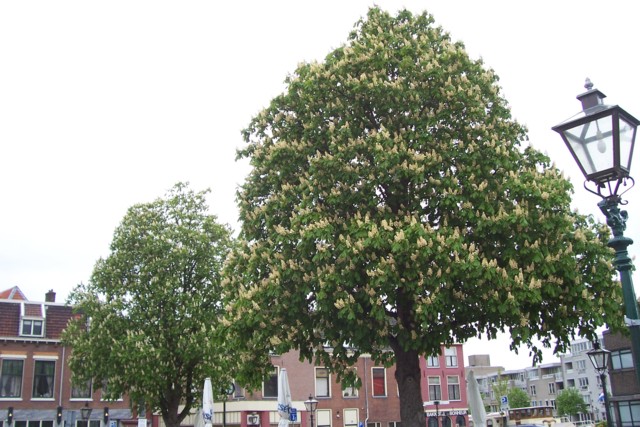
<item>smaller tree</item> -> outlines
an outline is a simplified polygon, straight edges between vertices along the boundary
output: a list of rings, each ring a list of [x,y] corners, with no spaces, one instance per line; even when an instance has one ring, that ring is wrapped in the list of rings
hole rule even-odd
[[[568,388],[560,391],[556,399],[557,414],[572,417],[578,414],[588,412],[588,407],[579,391],[575,388]]]
[[[512,388],[508,390],[507,394],[509,402],[509,406],[512,408],[521,408],[531,406],[531,400],[529,395],[525,391],[520,388]]]
[[[115,231],[109,257],[97,261],[89,283],[79,285],[68,299],[78,314],[63,333],[63,344],[73,348],[69,361],[74,380],[80,383],[91,380],[96,387],[101,387],[105,379],[109,390],[103,389],[103,397],[111,399],[127,393],[133,402],[145,402],[152,411],[160,413],[166,427],[178,427],[203,396],[200,388],[206,377],[212,377],[216,389],[230,383],[228,358],[223,343],[215,341],[215,332],[222,314],[221,295],[222,265],[233,243],[230,228],[218,223],[216,217],[210,214],[204,192],[195,193],[179,182],[164,198],[131,207]]]
[[[492,385],[492,387],[494,394],[498,399],[502,396],[507,396],[510,408],[521,408],[530,406],[530,396],[523,390],[519,388],[510,387],[507,378],[499,374],[497,380]]]

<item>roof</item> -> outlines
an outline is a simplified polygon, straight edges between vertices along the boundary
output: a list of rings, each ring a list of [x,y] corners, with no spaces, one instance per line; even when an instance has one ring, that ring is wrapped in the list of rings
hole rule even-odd
[[[8,339],[21,338],[20,329],[23,316],[32,319],[42,319],[44,322],[44,335],[39,339],[52,340],[59,340],[63,331],[66,327],[68,323],[74,316],[72,307],[64,304],[46,302],[40,303],[36,303],[23,300],[9,299],[0,299],[0,339]]]
[[[22,291],[16,286],[13,287],[8,289],[0,292],[0,299],[4,299],[19,300],[27,301],[28,300]]]

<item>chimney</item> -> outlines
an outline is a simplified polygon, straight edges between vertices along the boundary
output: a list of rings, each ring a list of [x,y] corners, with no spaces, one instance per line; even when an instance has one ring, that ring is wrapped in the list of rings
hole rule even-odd
[[[54,303],[55,301],[56,294],[53,290],[49,290],[45,295],[45,302],[47,302]]]

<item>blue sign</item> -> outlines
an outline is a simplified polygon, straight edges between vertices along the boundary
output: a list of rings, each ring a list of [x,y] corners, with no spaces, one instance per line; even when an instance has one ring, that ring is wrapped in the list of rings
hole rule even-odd
[[[295,408],[290,408],[289,411],[289,421],[293,422],[297,421],[297,409]]]
[[[506,396],[502,396],[501,399],[501,403],[503,404],[507,404],[508,402],[508,397]]]

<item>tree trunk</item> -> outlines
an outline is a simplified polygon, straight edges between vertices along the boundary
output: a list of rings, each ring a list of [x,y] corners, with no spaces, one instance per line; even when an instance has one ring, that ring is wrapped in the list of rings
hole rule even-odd
[[[398,385],[400,402],[400,412],[402,427],[425,427],[425,416],[421,391],[421,372],[419,362],[419,354],[414,351],[405,351],[395,346],[394,351],[396,358],[396,370],[395,377]]]
[[[165,427],[179,427],[189,411],[191,407],[189,404],[189,409],[185,407],[180,413],[179,408],[181,401],[180,397],[178,393],[171,393],[167,393],[168,397],[166,401],[167,408],[162,408],[161,412]]]

